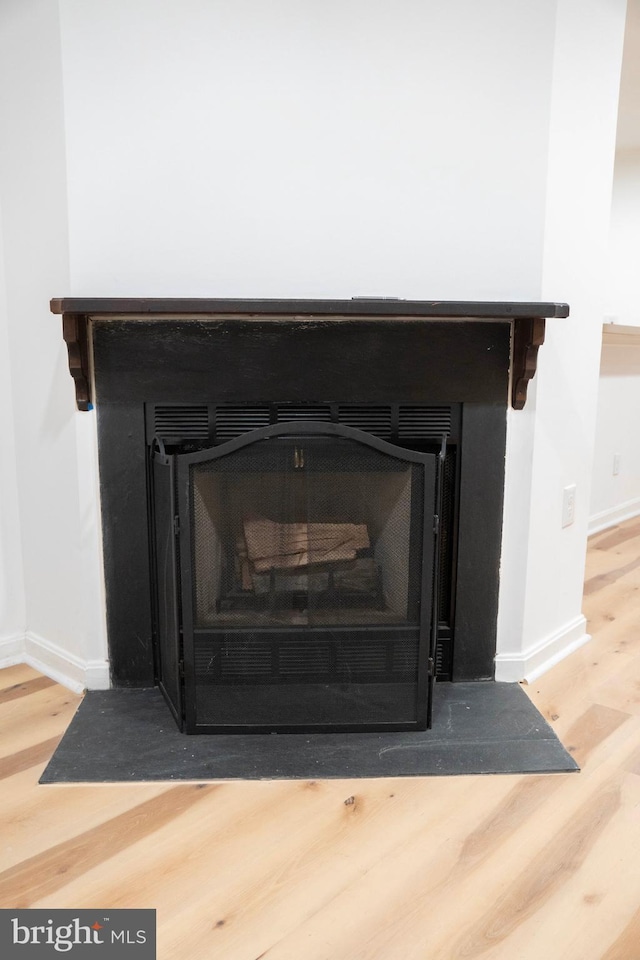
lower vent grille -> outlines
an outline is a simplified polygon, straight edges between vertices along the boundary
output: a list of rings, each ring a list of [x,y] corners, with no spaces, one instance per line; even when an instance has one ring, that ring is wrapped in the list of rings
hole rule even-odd
[[[395,682],[414,679],[418,665],[418,638],[349,640],[334,642],[310,636],[302,643],[295,640],[236,637],[228,639],[213,640],[206,637],[196,637],[195,652],[196,684],[248,684],[302,682]]]

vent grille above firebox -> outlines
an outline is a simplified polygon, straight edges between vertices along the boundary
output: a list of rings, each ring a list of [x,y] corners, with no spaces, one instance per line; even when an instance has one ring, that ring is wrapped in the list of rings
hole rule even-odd
[[[155,405],[154,434],[162,438],[207,439],[209,431],[209,420],[208,407],[204,405]]]
[[[416,405],[400,405],[398,412],[398,435],[400,439],[421,437],[437,437],[451,434],[451,408]]]
[[[271,421],[269,405],[230,405],[214,407],[214,414],[215,436],[217,443],[220,444],[246,433],[269,425]]]
[[[310,404],[278,404],[275,408],[275,422],[313,421],[320,422],[332,422],[331,408],[331,404]]]
[[[383,439],[390,439],[392,435],[392,406],[346,405],[340,404],[339,409],[339,422],[345,425],[362,430]]]
[[[147,434],[149,442],[155,437],[161,438],[166,444],[197,443],[219,445],[256,429],[277,423],[313,421],[338,423],[362,430],[377,437],[405,446],[426,441],[440,441],[443,435],[453,441],[457,440],[459,405],[438,406],[419,404],[360,404],[322,403],[289,404],[279,403],[256,403],[252,404],[147,404]]]

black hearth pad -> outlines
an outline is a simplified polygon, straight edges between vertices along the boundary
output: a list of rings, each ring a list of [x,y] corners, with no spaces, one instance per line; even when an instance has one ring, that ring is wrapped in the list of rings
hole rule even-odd
[[[478,682],[474,683],[437,683],[435,692],[433,729],[425,732],[313,734],[219,735],[185,736],[178,731],[158,689],[118,689],[88,692],[39,782],[43,783],[166,781],[185,780],[364,778],[378,777],[573,772],[579,768],[518,684]]]

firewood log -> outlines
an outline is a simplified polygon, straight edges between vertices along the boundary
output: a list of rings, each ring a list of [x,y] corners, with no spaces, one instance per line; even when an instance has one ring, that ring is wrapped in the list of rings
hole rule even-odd
[[[293,569],[310,565],[354,560],[358,550],[369,548],[369,539],[366,525],[346,523],[280,523],[266,519],[244,521],[244,531],[248,557],[251,561],[256,572],[265,572],[271,569]]]

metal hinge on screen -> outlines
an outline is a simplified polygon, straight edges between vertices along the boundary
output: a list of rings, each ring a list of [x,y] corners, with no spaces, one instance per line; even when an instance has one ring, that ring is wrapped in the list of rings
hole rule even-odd
[[[304,468],[304,450],[300,449],[296,447],[294,451],[294,468],[299,469]]]
[[[184,660],[180,659],[178,664],[178,668],[179,676],[181,680],[184,680]]]
[[[429,657],[428,660],[428,675],[430,676],[434,676],[435,674],[435,661],[433,657]]]
[[[178,537],[180,532],[180,520],[178,515],[175,515],[174,517],[173,524],[174,534],[177,538]]]

